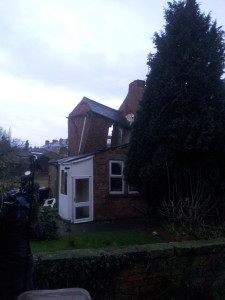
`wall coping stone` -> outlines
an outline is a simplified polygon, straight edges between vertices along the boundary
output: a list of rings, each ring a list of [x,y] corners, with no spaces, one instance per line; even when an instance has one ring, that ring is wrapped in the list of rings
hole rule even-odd
[[[124,255],[147,256],[151,258],[157,258],[179,256],[183,256],[187,255],[192,254],[198,255],[208,253],[214,254],[220,252],[225,252],[225,238],[217,238],[219,239],[205,240],[197,240],[177,242],[160,243],[152,244],[138,245],[128,246],[112,247],[108,247],[97,249],[80,249],[70,250],[51,252],[45,252],[34,254],[34,258],[46,261],[63,260],[68,259],[85,258],[96,256],[119,256]]]

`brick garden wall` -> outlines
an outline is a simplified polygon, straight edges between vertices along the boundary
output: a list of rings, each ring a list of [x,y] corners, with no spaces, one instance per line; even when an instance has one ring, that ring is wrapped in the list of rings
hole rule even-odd
[[[81,287],[87,289],[90,293],[93,300],[137,300],[141,299],[150,300],[156,299],[160,300],[201,299],[216,300],[225,297],[225,239],[218,239],[209,241],[194,241],[165,243],[139,246],[123,247],[119,248],[113,247],[95,250],[81,250],[65,251],[54,253],[43,253],[38,255],[38,261],[35,274],[37,288],[40,289],[76,287]]]

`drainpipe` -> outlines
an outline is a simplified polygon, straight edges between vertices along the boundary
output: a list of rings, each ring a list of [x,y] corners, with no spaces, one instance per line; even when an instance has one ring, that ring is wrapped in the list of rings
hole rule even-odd
[[[80,142],[78,152],[80,154],[83,141],[83,137],[86,125],[86,121],[87,117],[85,116],[82,130]]]

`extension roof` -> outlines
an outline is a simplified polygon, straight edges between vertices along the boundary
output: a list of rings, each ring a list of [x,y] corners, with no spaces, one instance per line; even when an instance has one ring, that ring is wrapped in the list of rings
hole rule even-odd
[[[113,151],[117,149],[121,149],[129,147],[128,146],[128,144],[124,144],[122,145],[116,146],[107,148],[93,152],[81,154],[79,155],[67,157],[57,160],[55,160],[55,163],[62,164],[69,164],[73,162],[85,159],[88,159],[95,156],[109,151]]]

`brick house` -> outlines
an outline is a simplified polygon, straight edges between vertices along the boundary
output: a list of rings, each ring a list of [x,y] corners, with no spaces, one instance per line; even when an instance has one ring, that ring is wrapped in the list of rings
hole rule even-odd
[[[130,83],[128,93],[122,104],[118,110],[116,110],[85,97],[80,102],[68,116],[68,150],[69,156],[58,161],[59,171],[59,201],[58,206],[60,216],[65,219],[70,220],[74,223],[78,223],[99,220],[109,220],[121,218],[137,217],[146,208],[145,203],[138,193],[132,187],[127,185],[123,179],[123,168],[130,136],[131,125],[136,115],[143,92],[145,86],[145,82],[141,80],[136,80]]]

